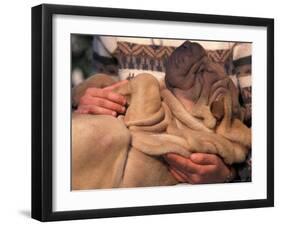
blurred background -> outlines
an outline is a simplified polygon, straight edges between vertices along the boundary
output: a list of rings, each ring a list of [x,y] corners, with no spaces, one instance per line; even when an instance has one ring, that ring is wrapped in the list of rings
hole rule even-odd
[[[72,65],[71,63],[72,79],[72,84],[73,86],[77,85],[92,74],[94,73],[93,60],[93,50],[92,46],[93,40],[93,35],[88,35],[72,34],[71,37],[71,50],[72,52],[71,57]]]

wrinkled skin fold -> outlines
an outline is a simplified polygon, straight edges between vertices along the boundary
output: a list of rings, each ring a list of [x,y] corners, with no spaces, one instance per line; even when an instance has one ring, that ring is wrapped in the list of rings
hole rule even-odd
[[[238,101],[238,91],[230,79],[225,75],[223,70],[220,66],[210,62],[207,58],[204,49],[197,43],[186,42],[176,49],[168,60],[165,82],[158,82],[151,74],[140,74],[125,84],[115,89],[114,91],[125,96],[129,105],[124,115],[117,118],[110,116],[73,114],[72,121],[72,190],[83,189],[172,185],[177,183],[168,170],[166,165],[162,158],[163,154],[172,152],[187,157],[194,152],[200,152],[217,154],[228,164],[243,162],[251,145],[251,130],[243,122],[243,110]],[[73,90],[74,99],[79,99],[88,86],[103,87],[115,83],[105,75],[95,75]]]

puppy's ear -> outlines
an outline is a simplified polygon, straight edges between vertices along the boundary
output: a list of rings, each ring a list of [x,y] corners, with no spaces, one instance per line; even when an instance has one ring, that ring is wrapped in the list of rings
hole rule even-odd
[[[211,105],[210,109],[213,115],[217,120],[217,121],[221,121],[224,115],[224,105],[222,97],[220,100],[214,101]]]

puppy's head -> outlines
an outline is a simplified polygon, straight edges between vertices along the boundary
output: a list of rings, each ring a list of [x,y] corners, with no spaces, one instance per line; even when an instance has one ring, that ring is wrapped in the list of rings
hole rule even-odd
[[[230,78],[226,76],[223,66],[208,59],[207,54],[203,47],[199,44],[194,42],[186,41],[174,51],[168,59],[166,67],[165,83],[167,88],[180,100],[187,109],[191,109],[190,101],[194,104],[205,106],[210,106],[212,112],[217,119],[221,119],[225,113],[223,107],[223,97],[229,93],[231,97],[230,104],[232,105],[230,110],[231,114],[241,118],[238,96],[238,91]]]
[[[188,85],[189,84],[187,84],[190,79],[188,77],[190,71],[194,65],[196,63],[200,60],[205,56],[206,56],[206,53],[204,49],[200,44],[191,42],[189,41],[185,41],[182,45],[175,49],[174,51],[168,59],[166,67],[166,72],[165,81],[168,88],[170,87],[171,88],[175,87],[181,89],[186,89]]]

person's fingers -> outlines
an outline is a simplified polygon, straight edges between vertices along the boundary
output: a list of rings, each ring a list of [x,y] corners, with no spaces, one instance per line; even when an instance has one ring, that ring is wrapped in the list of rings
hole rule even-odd
[[[202,183],[202,177],[203,179],[202,175],[195,174],[189,173],[184,173],[170,166],[169,168],[168,168],[172,175],[180,182],[187,182],[185,183],[195,184]]]
[[[95,97],[88,95],[86,95],[82,97],[80,101],[79,106],[88,105],[94,105],[100,107],[107,108],[107,109],[121,113],[124,113],[126,109],[123,105],[113,102],[105,98]]]
[[[167,168],[169,169],[170,173],[174,176],[176,180],[183,183],[198,184],[206,183],[210,183],[210,180],[209,182],[208,177],[206,180],[206,175],[202,175],[194,173],[194,174],[189,173],[185,173],[185,174],[178,170],[172,167]]]
[[[185,182],[189,182],[188,179],[188,177],[187,176],[183,174],[179,171],[171,167],[170,166],[169,171],[176,180],[183,183]]]
[[[119,94],[113,92],[109,90],[102,89],[96,88],[88,88],[86,91],[85,95],[81,98],[80,102],[82,101],[83,103],[83,99],[89,98],[89,96],[94,97],[98,97],[110,100],[111,101],[121,105],[125,105],[126,103],[126,98]]]
[[[86,112],[92,114],[109,115],[116,116],[117,114],[116,112],[105,108],[93,105],[86,105],[79,107],[77,110],[77,112]]]
[[[124,106],[126,103],[127,102],[125,97],[119,94],[115,93],[111,91],[107,91],[104,93],[104,97],[108,99],[109,100],[122,105]]]
[[[167,162],[174,167],[184,173],[198,173],[199,170],[200,172],[200,166],[196,164],[195,164],[188,158],[183,157],[177,154],[169,153],[164,157]]]
[[[214,154],[200,153],[194,153],[190,155],[190,157],[191,161],[197,164],[204,165],[216,165],[218,162],[219,158],[218,156]]]
[[[104,90],[112,90],[124,84],[128,83],[128,80],[123,80],[121,81],[120,81],[116,83],[115,83],[112,85],[104,88]]]
[[[189,183],[193,184],[197,184],[204,183],[203,177],[197,174],[191,174],[189,177]]]
[[[92,99],[92,104],[97,106],[100,107],[106,108],[106,109],[121,113],[124,113],[126,109],[125,107],[121,105],[114,102],[110,101],[106,99],[95,97],[97,98],[92,98],[93,100]]]

